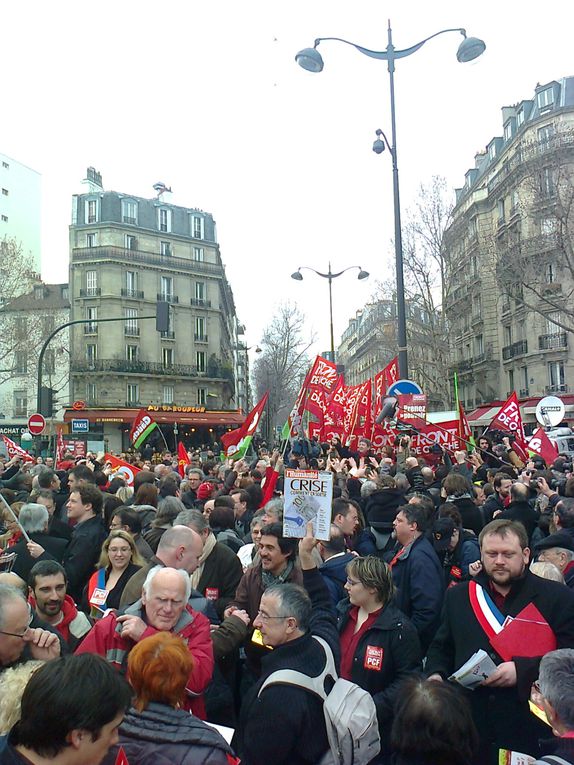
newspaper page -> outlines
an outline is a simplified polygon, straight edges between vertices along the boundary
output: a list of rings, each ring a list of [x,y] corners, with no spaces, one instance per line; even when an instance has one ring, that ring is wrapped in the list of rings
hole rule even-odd
[[[325,541],[329,539],[333,485],[333,474],[329,471],[300,470],[286,469],[284,479],[284,508],[283,533],[285,537],[298,538],[304,537],[306,532],[306,525],[309,521],[313,521],[313,532],[316,539]]]

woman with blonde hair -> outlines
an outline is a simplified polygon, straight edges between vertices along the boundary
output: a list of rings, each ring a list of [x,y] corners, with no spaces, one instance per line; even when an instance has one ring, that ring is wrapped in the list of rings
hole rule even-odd
[[[20,718],[21,709],[20,708],[22,695],[30,678],[35,671],[44,664],[44,661],[36,660],[30,660],[4,670],[0,675],[0,752],[4,749],[7,739],[7,735],[12,727]]]
[[[131,534],[123,530],[119,529],[111,532],[103,544],[97,569],[91,577],[85,590],[82,602],[83,611],[90,612],[93,618],[101,618],[107,609],[119,609],[121,596],[128,581],[144,564]]]
[[[411,622],[392,602],[395,590],[390,567],[376,556],[358,557],[348,563],[345,589],[350,599],[339,602],[337,606],[341,653],[341,667],[340,676],[357,684],[372,695],[376,706],[383,756],[389,753],[393,709],[401,683],[407,677],[420,671],[422,654],[417,632]]]
[[[119,729],[119,744],[107,754],[104,765],[111,765],[116,762],[118,747],[122,747],[130,765],[232,765],[239,762],[223,738],[216,730],[181,707],[185,697],[185,689],[194,660],[181,637],[168,632],[160,632],[142,640],[133,647],[128,656],[128,679],[135,693],[133,707],[129,709]]]

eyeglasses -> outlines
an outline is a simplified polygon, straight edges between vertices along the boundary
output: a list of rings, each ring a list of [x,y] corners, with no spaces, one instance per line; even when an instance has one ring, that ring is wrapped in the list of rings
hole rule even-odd
[[[28,605],[28,621],[27,625],[22,632],[18,633],[11,632],[0,630],[0,634],[1,634],[22,639],[28,631],[32,622],[34,614],[29,604]]]
[[[291,617],[285,616],[271,616],[260,610],[257,613],[257,618],[258,618],[263,622],[265,623],[272,619],[286,619]]]
[[[358,580],[354,580],[348,577],[346,579],[346,583],[350,586],[354,586],[362,583]]]

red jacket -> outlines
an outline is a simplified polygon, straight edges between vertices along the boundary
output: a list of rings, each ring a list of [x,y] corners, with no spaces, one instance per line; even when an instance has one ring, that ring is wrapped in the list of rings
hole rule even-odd
[[[212,641],[210,635],[210,621],[203,615],[187,605],[172,632],[183,638],[194,660],[194,665],[186,687],[186,700],[183,707],[200,718],[205,720],[205,708],[202,694],[212,679],[214,664]],[[119,670],[126,671],[128,653],[135,644],[133,640],[121,637],[115,611],[97,622],[76,650],[74,654],[91,653],[101,655]],[[121,613],[138,616],[146,621],[145,613],[140,601],[121,612]],[[159,631],[148,624],[140,640],[155,634]]]

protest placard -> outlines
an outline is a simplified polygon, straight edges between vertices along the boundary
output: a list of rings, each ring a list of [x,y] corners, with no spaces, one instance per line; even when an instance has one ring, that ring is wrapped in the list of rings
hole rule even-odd
[[[316,539],[325,541],[329,539],[333,485],[333,474],[327,471],[299,470],[285,469],[284,494],[285,499],[284,508],[283,533],[284,537],[299,538],[305,537],[306,525],[309,521],[313,521],[313,533]]]

